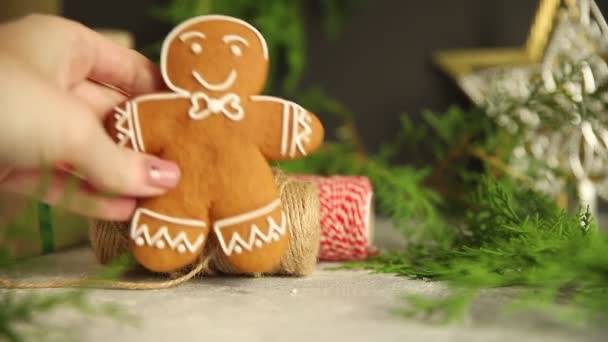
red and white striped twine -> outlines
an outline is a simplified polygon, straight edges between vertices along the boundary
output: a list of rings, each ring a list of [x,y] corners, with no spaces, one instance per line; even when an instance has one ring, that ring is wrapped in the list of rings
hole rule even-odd
[[[313,182],[318,186],[321,206],[320,210],[321,236],[319,256],[320,261],[337,261],[362,260],[377,252],[371,246],[373,235],[371,226],[373,217],[372,207],[373,191],[371,183],[367,177],[359,176],[335,176],[325,177],[310,175],[297,175],[298,178]]]

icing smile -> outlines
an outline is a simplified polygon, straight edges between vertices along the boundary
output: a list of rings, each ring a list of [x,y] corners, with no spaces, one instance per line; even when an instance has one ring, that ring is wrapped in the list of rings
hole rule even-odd
[[[237,78],[237,74],[235,70],[231,70],[231,71],[227,77],[223,82],[214,84],[208,82],[196,71],[192,71],[192,75],[197,81],[200,84],[205,88],[212,91],[223,91],[229,89],[233,84]]]

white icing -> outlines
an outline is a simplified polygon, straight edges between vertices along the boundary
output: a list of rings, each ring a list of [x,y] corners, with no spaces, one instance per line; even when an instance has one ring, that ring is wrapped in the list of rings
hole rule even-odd
[[[206,38],[205,34],[199,31],[188,31],[179,35],[179,39],[183,42],[194,37],[204,39]]]
[[[185,99],[190,99],[191,105],[188,114],[192,119],[201,120],[212,114],[222,114],[231,120],[238,121],[243,119],[245,114],[238,95],[232,93],[225,95],[219,99],[212,98],[201,92],[196,92],[192,94],[176,93],[162,93],[145,95],[138,97],[131,101],[127,102],[127,110],[123,110],[119,108],[115,108],[117,112],[115,115],[116,120],[115,124],[119,145],[123,146],[130,141],[134,141],[133,145],[135,150],[145,152],[145,147],[140,128],[138,108],[139,103],[156,100]],[[201,110],[200,103],[201,100],[205,101],[208,107]]]
[[[307,154],[303,144],[309,142],[312,129],[310,125],[311,119],[306,110],[305,110],[300,106],[294,103],[290,103],[293,114],[292,125],[293,123],[292,132],[292,141],[289,156],[294,158],[296,154],[296,149],[303,155]]]
[[[279,103],[283,105],[283,111],[282,134],[280,152],[283,156],[295,157],[298,150],[303,155],[307,154],[304,144],[310,142],[310,136],[312,132],[311,124],[312,120],[307,111],[295,103],[271,96],[256,95],[249,98],[254,101],[267,101]],[[291,124],[291,130],[289,127]]]
[[[192,71],[192,74],[196,81],[205,88],[212,91],[223,91],[229,89],[233,85],[236,80],[237,76],[237,72],[233,68],[229,74],[223,82],[213,84],[207,81],[196,71]]]
[[[202,53],[202,46],[198,43],[194,43],[192,44],[191,45],[191,50],[194,54],[198,55],[198,54]]]
[[[175,224],[196,227],[205,227],[207,226],[205,222],[200,220],[186,219],[173,217],[161,214],[145,208],[141,208],[137,210],[134,216],[134,220],[139,217],[142,213],[156,219]]]
[[[282,134],[280,152],[283,156],[287,154],[287,146],[289,138],[289,107],[285,105],[283,105],[283,109]]]
[[[249,46],[249,42],[244,38],[238,35],[232,34],[230,35],[225,35],[222,40],[226,43],[228,44],[232,42],[240,42],[245,45],[248,46]]]
[[[167,57],[170,45],[178,35],[184,35],[179,33],[191,25],[203,22],[216,20],[221,21],[227,21],[241,25],[253,32],[257,37],[262,48],[263,55],[266,60],[268,60],[268,48],[265,40],[258,30],[247,22],[232,17],[221,15],[207,15],[205,16],[200,16],[192,18],[183,22],[172,30],[163,42],[161,52],[161,73],[165,82],[170,89],[178,93],[186,94],[189,92],[177,86],[170,80],[167,70]],[[188,31],[185,33],[194,32],[189,35],[198,35],[203,33],[196,31]],[[207,88],[210,90],[215,90],[213,89]]]
[[[222,114],[234,121],[239,121],[243,119],[245,114],[240,102],[240,97],[237,95],[232,93],[225,95],[219,99],[211,98],[206,94],[201,92],[197,92],[192,94],[190,98],[191,102],[191,107],[188,113],[190,117],[195,120],[202,120],[213,114]],[[206,103],[207,107],[202,109],[199,103],[202,99]]]
[[[204,233],[200,233],[194,242],[191,242],[184,231],[179,232],[175,238],[171,237],[168,227],[163,225],[156,233],[150,236],[149,227],[145,224],[140,225],[139,222],[141,215],[146,215],[165,222],[181,225],[202,228],[206,227],[205,221],[177,218],[168,216],[143,208],[138,208],[135,213],[131,225],[130,237],[134,240],[137,246],[145,246],[143,245],[153,246],[159,249],[164,249],[168,245],[171,249],[176,250],[180,253],[184,253],[188,251],[192,253],[196,252],[205,241],[205,237]]]
[[[235,45],[232,45],[230,48],[233,55],[238,57],[242,56],[242,52],[241,48]]]
[[[260,248],[264,245],[280,239],[280,236],[286,234],[286,218],[284,212],[281,210],[281,220],[279,224],[271,217],[267,216],[273,211],[280,206],[280,200],[276,199],[267,206],[236,216],[216,221],[214,224],[214,230],[220,243],[222,249],[226,255],[230,256],[233,252],[239,254],[244,250],[252,251],[254,247]],[[249,236],[245,241],[238,232],[233,232],[231,238],[227,244],[222,234],[222,230],[247,221],[267,215],[266,221],[268,229],[265,235],[256,224],[250,225]]]
[[[130,143],[135,151],[144,152],[145,150],[139,126],[139,122],[137,114],[137,103],[134,101],[129,101],[124,104],[125,108],[123,109],[118,106],[114,108],[116,112],[114,116],[115,120],[116,120],[114,126],[117,132],[116,136],[118,141],[119,146],[123,147]]]
[[[249,46],[249,42],[244,38],[238,35],[230,34],[232,35],[225,35],[222,40],[227,44],[229,44],[233,42],[238,42],[248,47]],[[235,44],[231,44],[230,47],[231,53],[235,56],[239,57],[242,56],[242,50],[239,46]]]
[[[164,93],[155,93],[138,96],[131,101],[135,104],[138,104],[142,102],[145,102],[153,100],[159,100],[182,99],[187,98],[190,96],[182,93],[176,93],[166,92]]]

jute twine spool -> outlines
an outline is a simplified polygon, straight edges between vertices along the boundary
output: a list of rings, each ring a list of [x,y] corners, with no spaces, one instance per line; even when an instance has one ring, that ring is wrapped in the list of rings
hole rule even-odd
[[[290,177],[279,171],[274,169],[275,182],[278,187],[284,210],[287,216],[291,234],[287,250],[277,270],[271,274],[292,275],[306,275],[312,272],[317,261],[320,235],[319,202],[317,189],[314,184]],[[129,224],[124,222],[93,221],[89,231],[92,248],[97,259],[101,264],[106,264],[118,256],[129,253]],[[201,270],[201,274],[212,274],[216,273],[231,274],[239,274],[231,266],[221,249],[215,238],[210,238],[202,254],[203,259],[207,259],[206,267]]]
[[[281,275],[301,276],[311,274],[317,262],[320,243],[320,231],[319,200],[317,187],[313,183],[292,178],[275,169],[273,172],[287,218],[291,234],[287,250],[280,263],[279,267],[270,274]],[[77,279],[62,279],[54,281],[31,283],[0,279],[0,287],[29,289],[42,288],[84,287],[141,290],[160,289],[172,287],[185,282],[199,275],[224,274],[239,274],[231,266],[222,252],[215,238],[210,238],[197,263],[190,266],[179,272],[168,274],[167,280],[151,282]],[[116,258],[130,253],[129,246],[129,222],[92,221],[89,231],[92,249],[97,260],[102,264],[107,264]],[[261,276],[261,274],[245,274],[252,276]]]

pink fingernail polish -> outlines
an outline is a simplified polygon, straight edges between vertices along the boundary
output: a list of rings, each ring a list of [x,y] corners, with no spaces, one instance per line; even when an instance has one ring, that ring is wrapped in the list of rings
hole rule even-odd
[[[174,163],[169,161],[158,159],[153,159],[148,162],[147,172],[148,174],[148,180],[149,184],[157,187],[166,188],[172,188],[176,186],[179,180],[180,176],[180,171],[178,166]]]

